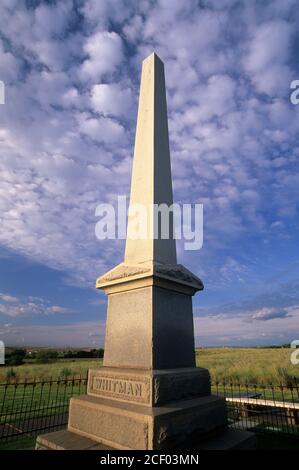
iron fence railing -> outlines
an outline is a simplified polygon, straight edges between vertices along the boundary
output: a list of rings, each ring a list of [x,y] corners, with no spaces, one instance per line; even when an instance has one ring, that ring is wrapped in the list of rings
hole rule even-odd
[[[212,383],[212,393],[226,398],[228,417],[230,426],[239,429],[250,430],[257,433],[269,433],[297,438],[299,438],[299,384],[295,378],[291,385],[252,385],[248,384],[244,385],[225,381]]]
[[[70,398],[75,395],[86,394],[87,376],[76,376],[78,377],[18,382],[8,382],[0,384],[0,440],[11,440],[26,436],[34,436],[41,433],[64,428],[67,423]],[[299,384],[295,379],[291,385],[270,385],[266,386],[237,384],[226,381],[212,383],[212,394],[225,397],[227,404],[229,425],[235,428],[249,430],[258,433],[283,435],[299,439]]]
[[[54,379],[19,382],[9,382],[0,384],[0,439],[10,440],[24,436],[33,436],[37,434],[52,430],[57,430],[66,426],[68,414],[69,401],[72,396],[86,394],[87,376],[80,376],[64,379]]]

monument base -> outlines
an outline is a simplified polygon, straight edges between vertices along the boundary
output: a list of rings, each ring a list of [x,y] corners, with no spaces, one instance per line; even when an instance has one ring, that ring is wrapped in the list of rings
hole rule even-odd
[[[226,404],[225,399],[210,394],[210,377],[207,369],[190,367],[191,368],[146,371],[138,369],[123,369],[102,367],[89,370],[87,395],[71,398],[67,431],[53,433],[38,437],[36,449],[92,449],[96,450],[107,449],[130,450],[165,450],[203,446],[216,446],[225,441],[232,447],[243,444],[245,449],[252,440],[252,434],[228,433]]]
[[[128,403],[86,395],[84,396],[71,398],[69,415],[68,430],[80,435],[115,448],[130,450],[139,449],[137,450],[169,449],[185,441],[192,436],[202,436],[226,426],[227,422],[225,399],[212,395],[174,402],[158,407],[150,407],[133,403]]]
[[[67,430],[63,430],[38,436],[36,444],[36,450],[83,450],[112,451],[117,449],[95,441],[89,438],[84,437]],[[200,440],[190,445],[190,449],[194,452],[208,450],[238,450],[255,449],[255,437],[254,433],[245,431],[227,428],[226,430],[219,433],[206,439]],[[179,451],[181,450],[186,451],[188,448],[188,441],[183,448],[172,449]]]

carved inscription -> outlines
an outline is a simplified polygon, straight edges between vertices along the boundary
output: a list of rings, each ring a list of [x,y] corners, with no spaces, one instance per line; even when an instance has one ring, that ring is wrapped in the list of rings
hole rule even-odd
[[[133,401],[147,403],[149,399],[149,385],[148,381],[142,380],[137,380],[129,379],[124,377],[100,376],[95,375],[91,377],[89,390],[90,392],[101,396],[105,396],[113,398],[121,398],[126,401]]]
[[[126,380],[121,380],[109,378],[99,377],[94,377],[93,382],[93,390],[116,393],[128,396],[141,397],[142,395],[142,383]]]

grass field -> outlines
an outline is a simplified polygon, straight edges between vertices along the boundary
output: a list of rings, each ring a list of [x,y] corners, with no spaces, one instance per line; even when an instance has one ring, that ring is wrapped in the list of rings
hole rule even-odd
[[[92,367],[98,367],[102,365],[103,360],[96,358],[94,359],[70,359],[58,360],[52,363],[44,364],[26,363],[19,366],[9,367],[0,367],[0,382],[5,382],[7,379],[7,375],[12,369],[16,374],[18,381],[22,381],[26,380],[28,381],[36,379],[48,379],[50,378],[55,379],[59,377],[63,377],[80,376],[78,375],[86,376],[88,369]]]
[[[291,350],[286,348],[275,349],[241,348],[205,348],[207,349],[196,349],[196,360],[197,366],[208,368],[211,374],[212,380],[230,380],[236,383],[244,384],[245,383],[264,385],[272,383],[277,385],[281,383],[287,385],[294,376],[299,380],[299,365],[292,365],[290,361]],[[59,360],[56,362],[48,364],[26,364],[12,368],[18,380],[19,381],[51,378],[55,379],[62,376],[72,376],[85,375],[90,367],[97,367],[102,365],[102,359],[71,359],[69,360]],[[7,379],[7,373],[12,369],[9,367],[0,367],[0,382],[5,382]]]
[[[292,365],[290,361],[290,357],[292,350],[287,348],[217,348],[208,348],[206,349],[196,349],[196,360],[197,366],[208,368],[211,374],[212,380],[230,380],[235,383],[245,384],[244,383],[263,385],[273,384],[277,385],[281,384],[288,385],[295,376],[299,381],[299,365]]]

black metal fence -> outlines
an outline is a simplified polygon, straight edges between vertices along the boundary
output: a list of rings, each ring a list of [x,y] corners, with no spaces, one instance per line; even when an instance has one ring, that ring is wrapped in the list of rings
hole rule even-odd
[[[9,440],[18,438],[24,436],[34,436],[37,434],[53,430],[57,430],[65,427],[67,422],[69,403],[70,398],[75,395],[86,394],[87,376],[80,376],[66,379],[53,379],[22,382],[9,382],[0,384],[0,440]]]
[[[217,395],[226,397],[229,423],[231,427],[256,432],[254,433],[272,434],[295,438],[299,438],[299,383],[295,378],[291,385],[269,385],[265,386],[245,384],[245,385],[227,382],[215,382],[212,386],[212,392]]]
[[[24,436],[28,437],[58,429],[64,428],[67,423],[69,403],[70,398],[75,395],[86,394],[87,376],[79,376],[65,379],[54,379],[26,382],[9,382],[0,384],[0,441],[11,440]],[[250,430],[257,433],[282,435],[294,438],[299,438],[299,385],[295,380],[292,385],[271,385],[267,386],[247,385],[225,382],[213,382],[212,387],[212,393],[226,398],[229,423],[234,428]]]

